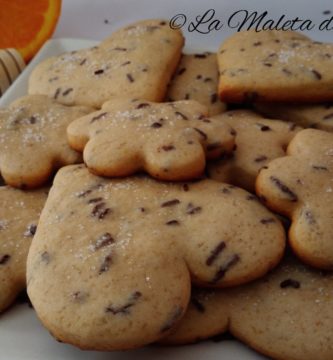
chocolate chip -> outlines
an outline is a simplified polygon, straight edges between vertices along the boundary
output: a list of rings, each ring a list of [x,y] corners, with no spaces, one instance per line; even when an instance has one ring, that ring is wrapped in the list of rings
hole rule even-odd
[[[329,113],[331,114],[328,114],[322,117],[324,118],[321,119],[325,120],[329,120],[333,119],[333,113]]]
[[[182,315],[184,310],[183,309],[183,308],[179,306],[175,308],[172,313],[161,328],[160,332],[163,333],[171,329],[178,321]]]
[[[211,252],[209,257],[207,258],[206,263],[207,266],[211,266],[216,259],[217,259],[220,254],[226,247],[226,245],[224,241],[221,241]]]
[[[181,75],[186,71],[186,68],[181,68],[178,72],[178,73],[176,74]]]
[[[275,223],[275,219],[273,218],[263,218],[265,219],[261,219],[260,222],[261,223],[267,225],[265,224]]]
[[[272,67],[272,64],[270,63],[263,63],[264,66],[268,67]]]
[[[274,176],[270,176],[270,179],[277,188],[278,188],[288,197],[291,202],[295,202],[298,201],[298,198],[296,194],[286,185],[279,179]]]
[[[31,237],[35,235],[37,229],[37,225],[33,224],[29,224],[25,231],[23,235],[26,237]]]
[[[99,75],[104,73],[104,70],[103,69],[99,69],[95,71],[94,72],[95,75]]]
[[[106,232],[98,238],[94,246],[94,250],[98,250],[104,247],[108,246],[112,244],[114,244],[115,241],[111,234],[108,232]]]
[[[256,158],[255,159],[254,161],[256,162],[260,162],[265,161],[268,159],[267,156],[262,155]]]
[[[205,308],[204,305],[195,297],[193,296],[192,295],[190,300],[192,304],[198,312],[203,313],[205,312]]]
[[[123,305],[119,306],[109,305],[105,310],[106,313],[110,313],[114,315],[120,314],[125,315],[126,315],[130,314],[130,310],[138,301],[142,296],[142,293],[139,291],[135,291],[129,298],[127,302]]]
[[[91,215],[99,219],[103,219],[110,211],[111,213],[111,209],[106,207],[106,203],[102,202],[98,203],[97,203],[92,210]]]
[[[164,151],[168,151],[175,150],[175,147],[172,145],[165,145],[161,147]]]
[[[126,76],[129,81],[129,82],[133,83],[135,81],[133,77],[129,72],[127,75],[126,73]]]
[[[175,220],[171,220],[167,222],[166,221],[165,225],[176,226],[176,225],[180,225],[179,221]]]
[[[122,47],[117,47],[115,48],[114,49],[114,50],[126,52],[124,51],[127,51],[127,49]]]
[[[100,119],[104,117],[109,113],[106,112],[104,112],[100,114],[93,117],[90,122],[91,123],[95,122],[95,121]]]
[[[232,136],[236,136],[237,135],[237,131],[235,129],[231,129],[230,132],[230,133]]]
[[[0,265],[5,265],[10,260],[11,256],[7,254],[3,254],[5,255],[0,255]]]
[[[158,122],[154,122],[151,126],[153,128],[161,128],[163,125],[162,124]]]
[[[210,100],[211,104],[213,104],[217,102],[218,98],[217,94],[215,93],[211,95]]]
[[[207,134],[200,129],[196,128],[192,128],[201,135],[203,139],[207,140],[208,138]]]
[[[311,71],[317,80],[321,80],[322,78],[321,72],[320,74],[317,70],[313,69]]]
[[[328,168],[324,166],[314,165],[311,167],[316,170],[324,171],[328,171]]]
[[[280,286],[282,289],[290,287],[295,289],[299,289],[301,286],[300,282],[296,280],[292,279],[287,279],[283,281],[280,284]]]
[[[61,91],[61,88],[57,88],[54,95],[54,99],[57,99]]]
[[[190,94],[188,93],[186,93],[184,98],[185,100],[189,100],[190,98]]]
[[[184,120],[188,120],[188,117],[182,113],[178,111],[177,112],[176,110],[175,115],[183,119]]]
[[[173,199],[162,203],[161,206],[162,207],[168,207],[172,206],[177,205],[180,203],[180,200],[176,199]]]
[[[262,42],[258,41],[254,43],[253,42],[253,46],[256,46],[254,47],[262,45]]]
[[[106,256],[105,257],[99,269],[99,275],[101,275],[103,273],[108,271],[109,270],[112,263],[112,253],[111,253]]]
[[[98,203],[99,202],[103,201],[103,198],[101,197],[96,197],[98,198],[93,198],[88,200],[88,204]]]
[[[202,207],[198,206],[195,206],[191,203],[190,203],[187,205],[186,214],[191,215],[193,215],[201,212],[202,211]]]
[[[256,124],[260,129],[260,130],[264,132],[273,130],[269,127],[269,126],[258,123]]]
[[[195,54],[194,57],[196,58],[203,59],[207,57],[207,54]]]
[[[202,77],[202,75],[198,74],[196,77],[196,79],[200,80]]]
[[[234,266],[240,261],[240,256],[237,254],[233,254],[226,263],[219,267],[218,271],[215,274],[212,280],[212,283],[215,283],[222,279],[225,275],[228,270]]]
[[[69,93],[73,91],[73,88],[69,88],[65,90],[62,94],[63,96],[67,96]]]
[[[148,103],[141,103],[137,105],[136,109],[140,109],[150,107],[150,104]]]
[[[213,79],[209,77],[207,77],[203,80],[204,82],[205,83],[213,81]]]

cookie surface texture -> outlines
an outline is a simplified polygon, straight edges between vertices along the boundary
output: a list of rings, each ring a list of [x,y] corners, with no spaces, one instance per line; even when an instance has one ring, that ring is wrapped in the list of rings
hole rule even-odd
[[[93,109],[86,107],[69,107],[59,104],[45,96],[41,95],[28,95],[15,101],[8,107],[0,110],[0,172],[6,183],[12,186],[20,188],[32,188],[40,186],[48,180],[53,171],[64,165],[77,163],[82,161],[81,154],[75,151],[68,145],[66,133],[66,129],[69,123],[75,119],[89,113]]]
[[[144,170],[154,177],[165,180],[186,180],[202,176],[207,158],[215,158],[232,151],[234,143],[234,133],[230,126],[223,124],[219,121],[207,118],[207,110],[205,106],[190,100],[171,103],[153,103],[140,100],[117,99],[104,103],[102,110],[76,120],[67,129],[69,143],[75,149],[83,152],[84,161],[91,171],[96,174],[110,177],[125,176]]]
[[[222,44],[218,53],[218,61],[220,74],[219,87],[219,94],[222,101],[235,102],[269,101],[278,102],[321,102],[333,100],[333,94],[331,90],[333,85],[333,75],[331,69],[333,54],[333,45],[316,42],[296,32],[284,31],[245,31],[234,34]]]
[[[285,232],[279,221],[246,191],[210,180],[184,184],[161,183],[149,178],[135,177],[124,179],[105,179],[93,175],[81,165],[63,167],[57,174],[35,236],[28,258],[28,294],[39,317],[48,329],[56,338],[83,348],[105,350],[134,348],[158,340],[167,334],[178,322],[183,315],[189,301],[191,282],[212,287],[232,286],[250,281],[263,275],[281,260],[285,243]]]
[[[333,269],[333,245],[332,241],[333,229],[333,134],[321,130],[305,129],[298,133],[290,143],[287,150],[288,156],[276,159],[269,163],[266,169],[261,170],[256,182],[256,191],[263,199],[268,207],[290,218],[292,223],[289,233],[290,244],[298,256],[307,263],[313,266],[325,269]]]
[[[25,289],[26,283],[26,261],[31,241],[36,231],[40,213],[47,198],[47,190],[43,189],[28,192],[4,186],[0,186],[0,286],[0,312],[6,309],[15,299],[20,292]]]
[[[173,78],[168,89],[167,96],[167,101],[190,100],[188,99],[195,100],[207,106],[210,116],[224,112],[226,109],[226,105],[220,101],[217,93],[218,79],[217,58],[216,53],[199,53],[197,54],[185,54],[183,55]]]
[[[331,132],[333,132],[333,104],[284,104],[262,103],[255,104],[257,111],[269,117],[277,118],[284,120],[291,121],[305,128],[314,128]]]
[[[97,46],[89,49],[80,50],[48,59],[37,66],[29,79],[29,94],[45,94],[64,104],[71,105],[75,104],[84,105],[100,108],[103,103],[113,97],[126,96],[145,99],[152,101],[163,101],[167,85],[176,68],[181,55],[181,51],[184,41],[180,30],[172,30],[164,20],[147,20],[132,24],[117,31]]]
[[[213,118],[231,126],[237,133],[235,141],[236,145],[236,149],[230,156],[226,156],[220,160],[210,162],[208,166],[208,172],[210,177],[216,180],[236,185],[254,193],[255,185],[255,181],[260,169],[267,165],[271,160],[285,155],[285,151],[289,143],[300,129],[295,124],[277,120],[271,120],[263,118],[254,112],[242,110],[229,111]]]

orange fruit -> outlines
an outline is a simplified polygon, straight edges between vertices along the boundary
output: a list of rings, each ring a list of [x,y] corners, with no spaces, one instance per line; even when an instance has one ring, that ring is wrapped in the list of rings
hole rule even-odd
[[[61,7],[61,0],[0,0],[0,48],[15,48],[20,52],[27,63],[37,52],[44,43],[52,34],[59,18]]]

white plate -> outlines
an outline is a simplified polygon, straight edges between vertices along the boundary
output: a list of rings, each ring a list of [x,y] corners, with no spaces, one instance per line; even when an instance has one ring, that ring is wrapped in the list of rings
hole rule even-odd
[[[58,360],[62,359],[75,360],[150,360],[158,358],[160,360],[172,359],[177,360],[195,360],[199,359],[212,360],[256,360],[265,359],[237,341],[227,340],[220,342],[208,341],[193,345],[178,347],[171,347],[149,346],[143,349],[124,352],[101,353],[81,351],[71,346],[56,342],[41,325],[35,315],[34,311],[25,305],[16,305],[0,316],[0,360]],[[134,20],[158,16],[168,18],[178,13],[186,13],[190,17],[194,18],[196,14],[201,14],[205,9],[216,8],[220,17],[237,10],[248,8],[248,2],[241,0],[231,2],[207,0],[205,2],[180,0],[163,2],[163,11],[151,4],[162,4],[161,0],[152,1],[144,0],[146,7],[140,10],[137,5],[130,16],[125,16],[115,24],[119,25]],[[92,41],[75,39],[58,39],[48,41],[39,53],[0,100],[0,106],[8,105],[12,101],[26,93],[28,77],[35,65],[42,60],[50,56],[64,52],[92,46],[97,42]],[[301,0],[290,1],[286,0],[266,2],[257,0],[251,2],[252,10],[257,9],[261,11],[268,10],[277,16],[284,12],[288,14],[287,8],[293,16],[298,15],[304,18],[323,19],[322,11],[330,9],[330,1],[317,1],[315,5],[313,1]],[[204,49],[213,50],[230,31],[220,31],[206,35],[184,33],[188,39],[187,49]],[[310,34],[315,40],[329,40],[330,33],[313,30]],[[132,5],[138,4],[139,0],[131,0],[120,4],[112,16],[119,15],[119,7],[128,8]],[[110,10],[103,18],[112,18]],[[113,22],[110,27],[110,31],[114,29],[115,23]],[[283,10],[279,10],[278,2],[280,5]],[[105,5],[107,1],[100,1]],[[68,8],[69,1],[65,4]],[[85,21],[84,17],[81,21]]]

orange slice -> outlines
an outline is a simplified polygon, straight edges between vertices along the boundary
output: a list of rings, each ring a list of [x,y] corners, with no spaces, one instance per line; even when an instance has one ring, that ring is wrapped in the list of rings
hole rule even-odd
[[[27,63],[37,52],[44,43],[52,34],[59,18],[61,7],[61,0],[0,0],[0,48],[15,48],[20,52]]]

